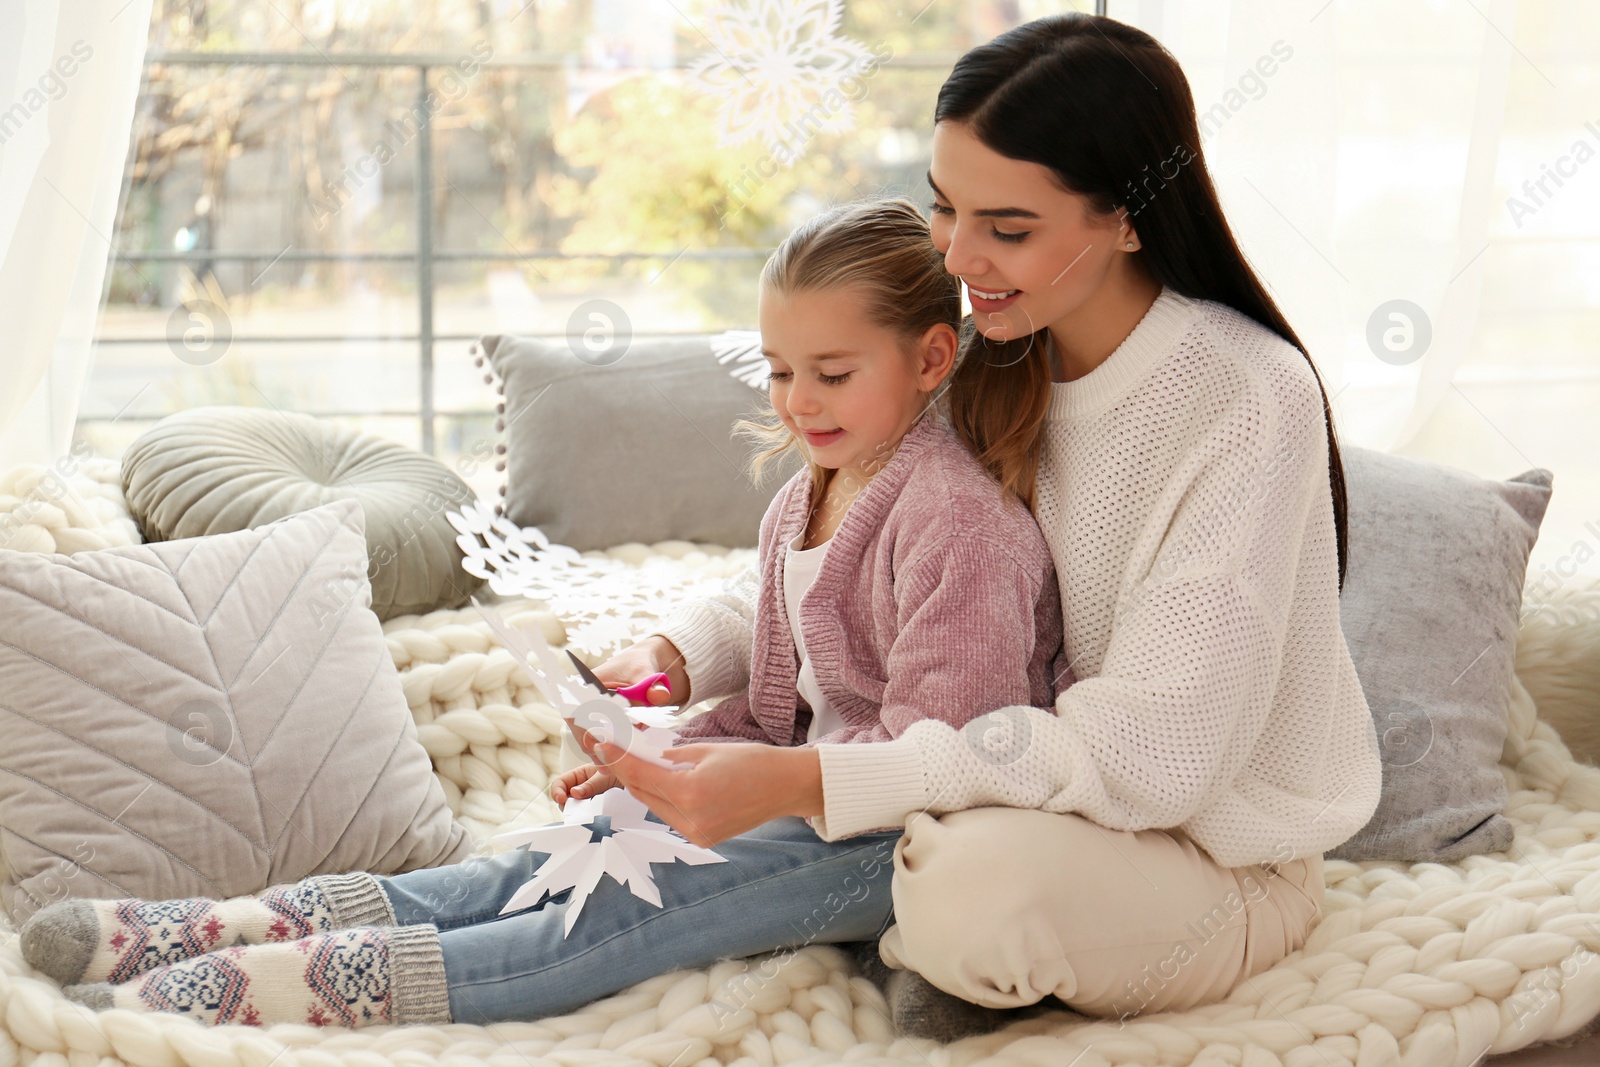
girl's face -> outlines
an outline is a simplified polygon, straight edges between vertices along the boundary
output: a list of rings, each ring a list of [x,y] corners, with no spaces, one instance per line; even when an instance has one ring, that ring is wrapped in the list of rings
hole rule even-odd
[[[822,468],[858,471],[868,480],[891,454],[953,364],[957,337],[951,325],[935,326],[907,350],[907,341],[868,318],[865,297],[850,289],[782,293],[763,285],[759,300],[759,322],[763,351],[769,362],[771,402],[782,423],[801,441],[807,455]]]
[[[935,124],[929,180],[935,196],[930,224],[934,246],[945,256],[946,269],[966,283],[976,328],[992,341],[1010,340],[1067,320],[1087,304],[1113,271],[1127,270],[1126,242],[1138,240],[1127,216],[1096,217],[1090,212],[1086,198],[1062,189],[1046,166],[1001,156],[978,139],[966,124],[943,122]]]

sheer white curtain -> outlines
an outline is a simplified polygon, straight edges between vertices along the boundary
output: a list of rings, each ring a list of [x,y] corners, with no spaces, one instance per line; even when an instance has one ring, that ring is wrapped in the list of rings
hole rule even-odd
[[[1556,472],[1556,488],[1533,566],[1600,572],[1600,451],[1589,428],[1600,409],[1600,47],[1600,12],[1590,0],[1111,0],[1108,14],[1152,33],[1177,56],[1191,82],[1209,164],[1239,241],[1319,364],[1334,401],[1342,441],[1427,458],[1498,478],[1541,465]]]
[[[67,452],[89,366],[137,92],[150,24],[151,0],[0,0],[0,319],[6,335],[0,343],[0,472],[23,462],[47,464]]]

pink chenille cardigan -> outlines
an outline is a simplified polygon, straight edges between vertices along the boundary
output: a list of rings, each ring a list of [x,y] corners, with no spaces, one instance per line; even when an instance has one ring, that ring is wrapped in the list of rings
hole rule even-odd
[[[1022,704],[1052,709],[1056,692],[1071,682],[1062,646],[1063,613],[1051,554],[1030,511],[991,477],[938,410],[927,412],[903,438],[898,449],[854,500],[832,538],[814,582],[801,603],[800,625],[819,686],[847,726],[817,739],[817,743],[888,741],[919,719],[936,718],[958,727],[992,710]],[[753,741],[784,746],[805,745],[812,709],[797,690],[798,657],[785,606],[782,567],[787,545],[807,526],[812,474],[803,468],[778,491],[761,522],[758,539],[759,590],[754,617],[749,688],[686,722],[676,743]]]

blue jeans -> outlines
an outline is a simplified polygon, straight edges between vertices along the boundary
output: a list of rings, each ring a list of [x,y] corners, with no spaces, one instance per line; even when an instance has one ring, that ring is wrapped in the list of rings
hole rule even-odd
[[[716,961],[809,944],[869,940],[879,937],[892,922],[891,880],[900,828],[825,843],[802,818],[786,816],[715,846],[727,863],[653,865],[651,870],[664,905],[659,909],[605,875],[591,893],[569,936],[563,930],[571,891],[548,896],[534,906],[501,917],[499,910],[550,855],[524,848],[443,867],[377,877],[401,925],[431,923],[438,927],[453,1020],[465,1024],[534,1020],[568,1012],[644,980],[680,968],[701,968]]]

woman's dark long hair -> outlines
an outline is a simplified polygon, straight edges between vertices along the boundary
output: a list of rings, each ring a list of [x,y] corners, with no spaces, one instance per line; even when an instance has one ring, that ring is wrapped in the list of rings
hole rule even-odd
[[[980,141],[1002,156],[1048,167],[1066,189],[1083,196],[1102,216],[1125,208],[1138,230],[1142,263],[1156,280],[1184,296],[1224,303],[1267,327],[1311,358],[1242,254],[1225,219],[1204,162],[1191,90],[1176,60],[1157,40],[1140,30],[1105,17],[1070,13],[1034,20],[962,55],[938,93],[934,119],[967,124]],[[1051,382],[1045,344],[1038,335],[991,343],[967,321],[963,328],[963,355],[952,377],[948,396],[951,422],[1003,483],[1031,502]],[[1323,401],[1341,591],[1347,558],[1347,506],[1345,481],[1327,393],[1312,363]]]

